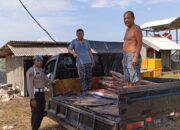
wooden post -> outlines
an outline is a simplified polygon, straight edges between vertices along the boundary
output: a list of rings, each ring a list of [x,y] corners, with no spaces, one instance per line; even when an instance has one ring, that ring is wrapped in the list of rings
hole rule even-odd
[[[176,29],[176,43],[179,44],[178,41],[178,29]],[[178,51],[178,59],[179,63],[178,61],[178,67],[180,65],[179,61],[180,63],[180,51]],[[176,68],[179,69],[180,69],[180,68]]]

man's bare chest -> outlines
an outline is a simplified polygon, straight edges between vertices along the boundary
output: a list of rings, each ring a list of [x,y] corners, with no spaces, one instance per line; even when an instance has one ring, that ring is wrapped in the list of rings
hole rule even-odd
[[[135,34],[133,30],[129,30],[128,32],[127,30],[124,38],[124,41],[131,40],[135,40]]]

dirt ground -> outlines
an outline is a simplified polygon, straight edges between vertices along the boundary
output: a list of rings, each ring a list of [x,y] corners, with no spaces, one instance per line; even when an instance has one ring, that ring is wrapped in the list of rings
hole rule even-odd
[[[4,103],[0,103],[0,130],[3,130],[3,127],[10,126],[14,127],[13,128],[12,130],[29,130],[31,129],[30,122],[30,116],[31,116],[29,104],[29,99],[27,98],[18,98],[20,99],[15,98],[8,102]],[[59,127],[58,123],[57,123],[50,119],[46,117],[45,117],[42,122],[40,130],[60,130],[60,125]]]
[[[163,78],[171,78],[180,79],[180,71],[172,71],[170,72],[163,72],[162,77]]]

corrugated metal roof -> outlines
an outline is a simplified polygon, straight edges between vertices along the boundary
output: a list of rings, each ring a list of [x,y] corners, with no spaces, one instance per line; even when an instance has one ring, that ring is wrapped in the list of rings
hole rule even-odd
[[[70,43],[68,42],[58,42],[44,41],[10,41],[6,44],[13,45],[28,45],[26,46],[31,45],[65,45]]]
[[[25,47],[14,47],[10,45],[8,45],[11,50],[15,56],[33,56],[38,54],[45,55],[56,55],[60,53],[68,53],[68,51],[67,47],[27,47],[29,48]]]
[[[143,37],[143,43],[152,48],[156,50],[156,51],[163,50],[180,50],[180,45],[179,45],[172,41],[166,38],[158,37]]]
[[[149,29],[160,30],[171,29],[180,28],[180,17],[175,17],[177,18],[172,18],[161,20],[154,21],[143,23],[145,24],[141,25],[141,29]]]
[[[66,53],[68,52],[67,49],[69,43],[67,42],[60,42],[38,41],[10,41],[0,48],[0,57],[5,57],[7,55],[24,56],[33,56],[37,54],[48,55],[55,55],[61,53]]]
[[[23,46],[27,47],[36,46],[58,46],[67,45],[70,43],[68,42],[54,42],[46,41],[48,42],[44,41],[9,41],[9,42],[2,46],[1,48],[8,46],[6,45],[17,46]]]

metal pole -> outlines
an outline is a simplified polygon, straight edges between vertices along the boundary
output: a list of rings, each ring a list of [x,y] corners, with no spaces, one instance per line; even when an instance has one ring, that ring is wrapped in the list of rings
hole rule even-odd
[[[179,65],[180,67],[180,62],[179,64],[180,60],[180,51],[178,51],[177,55],[178,53],[178,62],[179,60],[177,69],[180,69]],[[176,29],[176,42],[178,45],[178,29]]]
[[[176,42],[178,45],[178,29],[176,29]]]
[[[148,30],[146,30],[146,38],[148,35]]]

